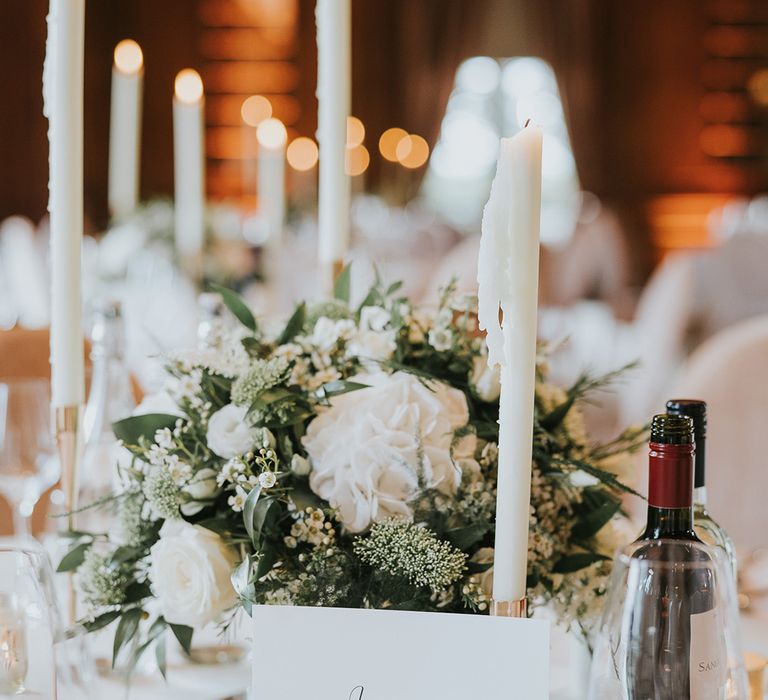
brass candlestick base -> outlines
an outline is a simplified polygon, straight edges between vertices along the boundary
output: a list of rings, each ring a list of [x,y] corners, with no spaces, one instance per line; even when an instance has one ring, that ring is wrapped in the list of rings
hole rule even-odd
[[[333,297],[335,285],[338,278],[344,269],[344,264],[343,260],[333,260],[335,261],[321,263],[320,275],[321,289],[322,293],[329,298]]]
[[[82,407],[78,405],[54,407],[54,417],[55,435],[61,467],[61,484],[65,499],[64,507],[67,513],[67,530],[76,530],[76,517],[74,512],[78,506],[79,481],[78,477],[79,465],[82,452]],[[68,584],[68,616],[70,624],[74,624],[76,620],[76,601],[73,577],[70,573]]]
[[[527,618],[527,599],[523,598],[519,600],[505,601],[501,601],[491,600],[490,613],[493,616],[519,618]]]

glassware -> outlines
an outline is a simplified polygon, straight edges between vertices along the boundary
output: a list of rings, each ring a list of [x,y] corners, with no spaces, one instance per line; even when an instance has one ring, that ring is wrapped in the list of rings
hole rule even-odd
[[[79,501],[82,506],[86,506],[109,494],[117,482],[117,464],[130,463],[130,454],[118,444],[112,428],[113,423],[130,415],[135,407],[130,378],[130,372],[125,362],[124,347],[124,327],[120,303],[111,302],[102,306],[96,313],[91,335],[91,348],[92,372],[91,385],[84,413],[84,449],[81,468]],[[98,531],[108,528],[109,523],[102,509],[86,509],[80,514],[79,521],[87,529]]]
[[[601,622],[595,637],[588,698],[595,700],[748,700],[747,682],[740,645],[735,587],[729,561],[721,550],[697,541],[662,540],[636,542],[617,553]]]
[[[61,619],[54,590],[52,569],[48,558],[43,550],[31,543],[16,547],[0,541],[0,697],[14,696],[79,700],[90,697],[89,689],[94,678],[93,667],[83,644],[83,637],[72,630],[66,631]]]
[[[42,379],[21,379],[0,382],[0,491],[13,507],[14,529],[17,536],[30,536],[29,520],[36,504],[43,493],[58,481],[60,472],[50,427],[50,412],[49,383]]]

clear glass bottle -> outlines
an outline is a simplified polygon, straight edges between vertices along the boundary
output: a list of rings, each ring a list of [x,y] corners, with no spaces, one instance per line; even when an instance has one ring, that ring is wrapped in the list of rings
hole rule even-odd
[[[124,448],[118,446],[112,427],[113,423],[130,415],[135,407],[129,371],[124,358],[124,325],[119,302],[110,302],[100,307],[96,312],[91,334],[91,350],[92,372],[90,389],[83,418],[84,436],[84,450],[80,484],[80,505],[85,506],[109,494],[119,481],[118,464],[130,463],[130,456]],[[79,520],[86,520],[91,527],[108,525],[101,509],[83,512]]]
[[[705,401],[688,399],[670,399],[666,405],[669,414],[689,416],[694,421],[695,450],[694,485],[694,526],[696,533],[702,541],[724,550],[732,567],[735,578],[737,570],[737,560],[734,544],[724,528],[717,523],[708,512],[705,479],[706,455],[707,407]]]

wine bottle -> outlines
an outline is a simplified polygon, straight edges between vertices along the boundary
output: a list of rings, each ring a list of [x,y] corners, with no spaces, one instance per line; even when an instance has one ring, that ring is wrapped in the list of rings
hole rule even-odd
[[[667,412],[671,414],[689,416],[694,422],[695,456],[694,483],[694,526],[697,536],[706,543],[720,548],[724,551],[733,570],[735,578],[737,569],[735,547],[727,533],[710,515],[707,508],[707,498],[705,480],[706,441],[707,423],[707,407],[705,401],[684,399],[671,399],[666,403]]]
[[[628,621],[626,671],[629,700],[718,700],[725,680],[719,667],[726,665],[712,649],[719,650],[715,587],[716,583],[712,568],[705,566],[711,558],[694,531],[692,499],[694,442],[693,423],[691,417],[663,414],[655,416],[652,422],[649,461],[648,517],[645,529],[639,538],[632,558],[646,560],[638,569],[643,573],[630,584],[631,617]],[[692,670],[704,652],[713,670],[695,678],[696,688],[692,693]]]

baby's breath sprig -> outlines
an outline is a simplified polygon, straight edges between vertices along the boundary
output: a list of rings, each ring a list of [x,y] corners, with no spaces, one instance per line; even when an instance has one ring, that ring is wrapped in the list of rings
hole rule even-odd
[[[355,553],[363,563],[386,572],[392,576],[405,578],[415,586],[428,588],[435,592],[445,590],[461,577],[466,565],[467,555],[453,546],[448,542],[440,539],[430,530],[406,521],[390,520],[382,523],[374,524],[366,537],[361,537],[356,540],[353,547]]]

